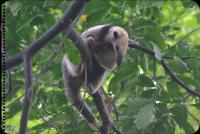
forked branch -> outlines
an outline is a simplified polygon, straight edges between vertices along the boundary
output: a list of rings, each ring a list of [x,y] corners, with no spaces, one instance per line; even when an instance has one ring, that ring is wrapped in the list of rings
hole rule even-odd
[[[24,59],[24,74],[26,82],[25,85],[25,92],[28,92],[25,95],[25,97],[23,103],[22,109],[22,113],[20,121],[20,126],[19,133],[21,134],[25,134],[26,132],[28,119],[28,115],[29,111],[32,101],[32,93],[33,95],[32,86],[33,86],[32,81],[32,65],[30,54],[25,52],[23,57]]]
[[[167,64],[165,59],[167,59],[169,58],[166,58],[164,55],[160,61],[161,64],[165,70],[167,74],[169,74],[170,77],[178,84],[183,88],[189,93],[194,96],[196,96],[200,98],[200,93],[196,91],[193,90],[187,86],[184,82],[180,80],[170,68]],[[155,52],[147,48],[146,48],[138,43],[132,40],[129,40],[129,46],[130,48],[134,48],[138,50],[142,51],[148,54],[154,58],[156,58],[155,53]]]
[[[23,62],[23,56],[25,51],[28,51],[30,56],[32,57],[33,56],[42,48],[52,39],[58,34],[68,27],[77,17],[80,13],[84,7],[86,2],[84,1],[86,0],[74,0],[67,10],[66,11],[61,19],[55,24],[47,31],[42,35],[33,43],[22,52],[17,54],[14,56],[8,58],[8,60],[6,60],[6,65],[5,63],[6,69],[6,70],[8,69],[16,66]]]
[[[78,49],[81,54],[82,59],[87,67],[84,68],[88,69],[86,71],[89,76],[91,74],[93,69],[92,68],[92,58],[91,53],[87,44],[87,40],[82,39],[75,31],[73,28],[74,27],[71,27],[71,31],[69,35],[68,34],[68,38],[70,38],[74,43]]]
[[[26,82],[25,91],[25,97],[23,101],[22,111],[22,115],[20,121],[20,126],[19,133],[21,134],[25,134],[26,132],[28,120],[28,115],[32,100],[32,78],[32,62],[31,60],[34,55],[42,48],[52,39],[58,34],[64,30],[66,30],[64,29],[70,30],[70,26],[81,12],[84,7],[87,0],[74,0],[68,9],[67,9],[62,18],[47,31],[42,35],[33,43],[22,52],[17,54],[14,56],[8,58],[5,63],[5,70],[16,66],[22,63],[23,61],[24,65],[24,74]]]

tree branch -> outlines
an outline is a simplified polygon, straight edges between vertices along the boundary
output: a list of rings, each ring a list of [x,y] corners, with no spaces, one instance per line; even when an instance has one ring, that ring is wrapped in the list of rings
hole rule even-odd
[[[172,79],[182,87],[190,94],[196,96],[198,96],[200,99],[200,93],[198,92],[196,92],[189,88],[184,82],[179,79],[169,67],[167,64],[165,59],[162,59],[161,62],[161,64],[165,70],[171,77]]]
[[[192,34],[192,33],[197,31],[200,30],[200,27],[198,27],[194,29],[188,33],[176,42],[174,45],[178,44],[179,42],[185,39]]]
[[[21,134],[25,134],[26,132],[28,120],[28,114],[32,101],[32,65],[31,58],[29,54],[30,53],[25,52],[24,55],[24,73],[26,81],[25,89],[26,90],[24,91],[29,93],[25,94],[25,97],[23,101],[22,114],[20,121],[20,126],[19,133]]]
[[[153,57],[154,57],[155,53],[151,50],[143,46],[139,43],[134,41],[134,40],[129,39],[129,46],[130,48],[134,48],[138,50],[142,51],[152,56]],[[187,57],[179,57],[183,60],[193,59],[197,58],[197,59],[200,57],[189,56],[185,56]],[[164,56],[161,58],[166,59],[173,59],[173,56]]]
[[[105,106],[105,105],[101,97],[101,94],[99,89],[96,93],[92,94],[92,97],[95,104],[100,114],[102,120],[102,124],[99,131],[100,131],[100,134],[106,134],[108,133],[108,129],[110,125],[111,127],[115,133],[120,134],[120,132],[115,125],[114,125],[108,110]]]
[[[88,75],[92,74],[93,70],[92,65],[92,56],[90,51],[88,45],[86,45],[87,43],[87,39],[85,39],[85,40],[80,37],[75,31],[72,27],[71,32],[68,36],[68,38],[70,38],[74,43],[78,49],[81,54],[82,59],[85,63],[85,65],[87,65],[86,69],[87,75]]]
[[[81,12],[85,4],[85,0],[74,0],[71,5],[60,20],[47,31],[33,43],[22,52],[15,55],[7,60],[6,59],[5,68],[7,69],[11,68],[23,62],[24,62],[24,73],[26,81],[25,92],[25,97],[23,101],[22,112],[22,116],[21,114],[19,133],[21,134],[25,134],[26,132],[28,120],[28,116],[29,110],[31,106],[32,100],[32,90],[33,86],[32,81],[32,63],[31,58],[42,48],[54,37],[59,33],[65,29],[67,28],[67,33],[71,32],[69,28],[71,28],[71,25],[76,18]]]
[[[7,58],[9,59],[7,60],[6,61],[6,70],[15,66],[23,62],[23,54],[25,51],[29,51],[31,56],[35,55],[39,50],[45,46],[45,44],[46,44],[58,34],[68,27],[76,18],[82,10],[84,8],[85,4],[85,0],[74,0],[70,6],[66,11],[61,19],[55,24],[47,31],[33,43],[22,52],[15,55],[15,56]]]
[[[167,74],[169,74],[172,79],[183,88],[189,93],[192,95],[196,96],[200,98],[200,93],[195,91],[191,89],[183,82],[176,76],[174,72],[170,69],[165,60],[165,57],[163,56],[160,62],[163,67],[165,70]],[[156,58],[155,53],[155,52],[149,49],[144,47],[145,46],[142,46],[138,43],[134,42],[133,40],[129,40],[129,46],[130,48],[134,48],[138,50],[142,51],[148,54],[154,58]]]

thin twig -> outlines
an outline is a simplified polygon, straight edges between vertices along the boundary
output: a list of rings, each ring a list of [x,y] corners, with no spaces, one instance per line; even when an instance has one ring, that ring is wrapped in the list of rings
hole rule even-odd
[[[65,31],[67,32],[65,32],[63,37],[58,46],[54,52],[49,58],[46,64],[41,68],[40,73],[40,74],[45,72],[48,66],[51,62],[53,59],[54,58],[56,57],[56,53],[60,51],[59,50],[63,47],[65,39],[65,36],[68,36],[70,34],[71,30],[70,31],[72,23],[67,29],[69,29]]]
[[[32,81],[32,63],[31,58],[42,48],[54,37],[59,33],[62,31],[71,24],[78,15],[80,15],[80,10],[81,12],[85,4],[85,1],[84,1],[74,0],[71,5],[60,20],[45,33],[32,44],[28,47],[22,52],[6,60],[6,69],[8,69],[17,65],[21,63],[22,62],[24,62],[24,73],[26,81],[25,92],[25,97],[23,103],[22,111],[22,115],[20,120],[20,124],[19,133],[21,134],[25,134],[26,132],[28,120],[28,115],[31,103],[32,103],[32,90],[33,86]]]
[[[84,8],[85,4],[85,0],[74,0],[70,6],[66,11],[61,19],[47,31],[41,36],[33,43],[28,47],[27,46],[26,51],[28,50],[30,52],[30,56],[32,56],[34,55],[42,48],[51,40],[58,34],[64,30],[75,20],[82,10]],[[11,57],[6,60],[6,69],[8,69],[18,65],[23,62],[23,54],[25,51],[25,49],[23,52],[19,53],[14,56]]]
[[[12,106],[17,102],[23,97],[31,91],[24,91],[26,92],[22,94],[24,95],[22,95],[16,99],[11,103],[4,107],[8,107],[7,108]]]
[[[185,83],[181,81],[169,67],[166,62],[164,58],[163,57],[160,61],[161,64],[165,70],[167,74],[169,74],[172,79],[184,89],[189,93],[192,95],[196,96],[200,98],[200,93],[193,90],[188,87]],[[138,50],[142,51],[148,54],[154,58],[156,58],[155,53],[155,52],[147,48],[146,48],[138,43],[134,42],[136,41],[130,40],[129,41],[129,46],[130,48],[134,48]]]
[[[173,99],[172,101],[169,101],[169,103],[177,103],[182,102],[188,100],[188,99],[190,96],[190,94],[188,93],[186,94],[182,97],[177,99]]]
[[[64,35],[58,46],[54,52],[49,58],[46,64],[41,68],[40,73],[42,73],[46,72],[48,66],[51,62],[53,59],[54,58],[55,58],[57,53],[60,52],[60,51],[64,44],[65,38],[68,37],[71,32],[73,25],[74,24],[78,21],[78,19],[83,11],[84,7],[76,19],[75,22],[69,25],[64,32]]]
[[[155,54],[152,50],[151,50],[145,47],[141,44],[133,40],[129,39],[129,46],[130,48],[134,48],[138,50],[142,51],[152,56],[153,58]],[[184,56],[180,56],[180,59],[184,60],[195,59],[199,59],[200,57],[188,56],[182,57]],[[164,56],[161,58],[166,59],[170,59],[168,60],[173,59],[173,56]]]
[[[196,96],[200,98],[200,93],[193,90],[188,87],[185,83],[181,81],[169,67],[166,62],[165,59],[162,59],[161,62],[161,64],[167,73],[168,74],[169,74],[174,81],[182,87],[189,93],[192,95]]]
[[[200,27],[199,27],[197,28],[196,28],[191,31],[184,36],[175,43],[174,45],[178,44],[179,42],[185,39],[189,36],[194,32],[200,30]]]

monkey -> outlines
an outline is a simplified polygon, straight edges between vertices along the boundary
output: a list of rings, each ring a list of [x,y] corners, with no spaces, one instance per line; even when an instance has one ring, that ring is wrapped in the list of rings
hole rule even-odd
[[[124,56],[128,48],[128,34],[125,29],[118,26],[114,26],[110,24],[106,24],[104,25],[100,25],[89,28],[86,32],[83,33],[82,38],[88,40],[87,44],[89,48],[92,55],[93,67],[92,74],[86,74],[86,67],[84,62],[78,65],[76,65],[70,62],[69,58],[65,55],[62,61],[62,67],[65,90],[65,93],[69,102],[73,105],[75,110],[76,110],[86,119],[90,126],[96,130],[100,131],[101,134],[105,134],[107,130],[102,130],[103,125],[107,124],[114,126],[111,118],[109,114],[107,109],[106,109],[102,100],[100,91],[98,90],[102,85],[108,73],[117,67],[121,65]],[[98,124],[95,118],[91,112],[90,109],[80,95],[80,89],[85,83],[86,80],[87,82],[86,86],[84,90],[91,95],[98,110],[102,119],[102,127]]]

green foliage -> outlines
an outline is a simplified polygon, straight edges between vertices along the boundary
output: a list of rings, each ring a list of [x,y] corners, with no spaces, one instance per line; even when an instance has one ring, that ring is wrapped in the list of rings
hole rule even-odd
[[[153,103],[149,103],[151,104],[146,104],[146,105],[142,107],[138,113],[135,118],[136,118],[136,125],[138,129],[147,127],[150,123],[152,123],[154,119],[154,115],[153,111],[154,107]]]
[[[179,1],[135,0],[128,0],[110,1],[94,0],[89,1],[83,13],[88,17],[86,21],[78,20],[75,26],[77,30],[80,34],[88,28],[97,25],[108,23],[121,26],[127,30],[131,39],[135,39],[148,48],[152,50],[156,53],[156,57],[160,59],[164,56],[171,56],[167,63],[177,76],[191,88],[196,91],[200,92],[200,17],[200,10],[196,3],[189,0]],[[111,72],[104,84],[108,92],[113,96],[120,93],[120,97],[116,105],[118,111],[119,120],[114,122],[124,134],[175,134],[191,134],[198,129],[200,122],[200,99],[190,95],[173,80],[166,73],[158,61],[154,64],[153,58],[137,50],[128,50],[127,54],[124,59],[122,66]],[[58,50],[59,45],[64,35],[60,34],[50,41],[33,59],[34,91],[33,105],[29,114],[28,133],[40,133],[44,134],[48,133],[52,134],[56,133],[63,134],[90,134],[95,132],[88,126],[85,120],[72,109],[65,96],[62,78],[61,65],[62,58],[66,53],[74,63],[80,63],[80,55],[74,44],[67,40],[64,41],[64,45]],[[30,45],[54,24],[61,17],[71,1],[65,0],[58,0],[54,1],[50,0],[40,1],[18,1],[8,1],[5,3],[6,9],[6,24],[5,28],[7,56],[11,56],[21,51]],[[17,100],[23,93],[24,83],[23,66],[12,68],[13,84],[13,91],[11,95],[6,98],[6,128],[6,132],[11,133],[18,133],[20,117],[21,117],[22,98]],[[90,97],[87,101],[97,117],[96,109]],[[41,71],[46,65],[55,51],[53,58],[45,70]],[[189,57],[195,57],[197,58],[182,59],[182,57]]]

